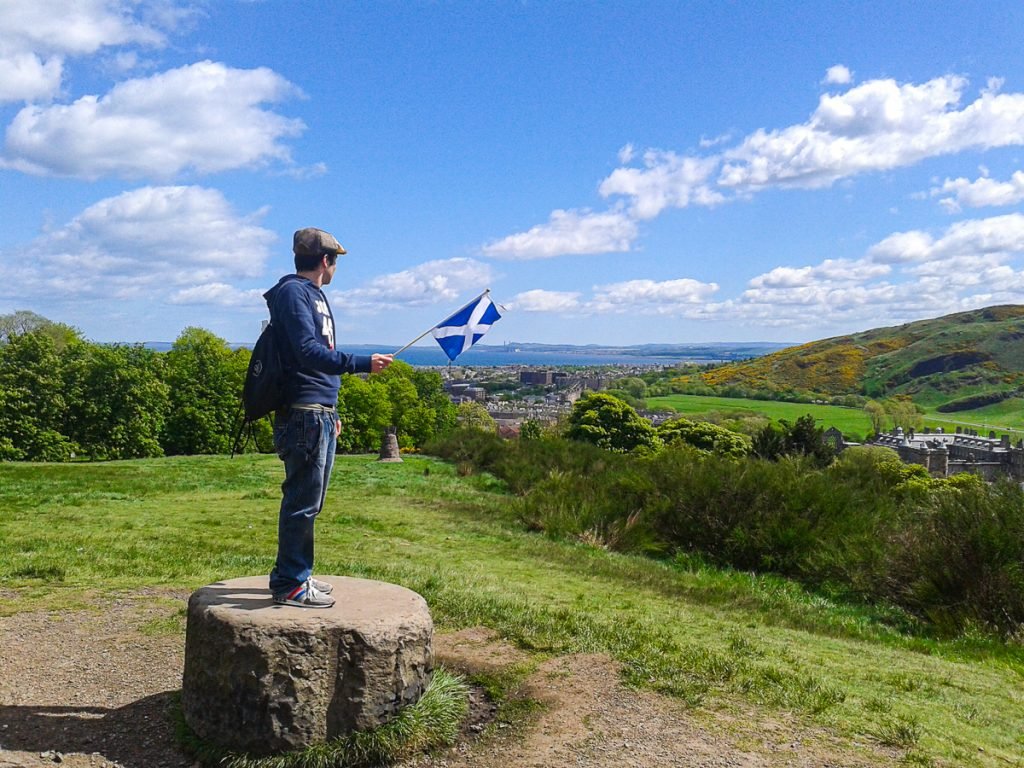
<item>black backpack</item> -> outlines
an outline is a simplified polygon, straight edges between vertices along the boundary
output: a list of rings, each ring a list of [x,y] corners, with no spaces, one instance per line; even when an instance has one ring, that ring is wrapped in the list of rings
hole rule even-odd
[[[250,426],[250,434],[254,439],[252,423],[263,417],[268,416],[285,405],[285,373],[281,358],[279,341],[272,320],[264,328],[253,347],[243,387],[241,399],[242,420],[232,450],[232,457],[239,447],[239,441],[246,426]]]
[[[284,406],[285,375],[274,325],[272,321],[265,326],[253,348],[242,392],[242,401],[245,420],[251,422],[268,415]]]

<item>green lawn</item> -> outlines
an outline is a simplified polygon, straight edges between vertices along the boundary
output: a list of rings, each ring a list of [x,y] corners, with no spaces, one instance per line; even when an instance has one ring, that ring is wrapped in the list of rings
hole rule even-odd
[[[1015,440],[1024,437],[1024,401],[1020,398],[1011,398],[998,403],[974,410],[951,413],[939,413],[930,409],[926,422],[944,422],[954,429],[959,425],[968,425],[982,434],[987,435],[990,430],[999,433],[1008,432]]]
[[[426,597],[440,629],[486,624],[525,649],[544,653],[607,652],[623,662],[628,681],[682,699],[716,724],[715,714],[757,713],[767,723],[782,712],[829,730],[863,760],[886,764],[872,745],[897,748],[911,764],[947,766],[1024,766],[1024,649],[977,637],[950,642],[904,635],[887,623],[885,613],[838,604],[779,579],[711,569],[694,562],[665,563],[611,553],[579,543],[554,541],[523,530],[515,516],[516,503],[491,477],[459,477],[451,466],[425,457],[407,457],[403,464],[381,464],[368,457],[340,457],[317,533],[317,572],[381,578],[408,586]],[[0,464],[0,611],[10,614],[46,606],[89,607],[101,596],[161,587],[189,590],[221,579],[269,572],[274,557],[280,464],[274,457],[248,455],[236,458],[204,457],[73,465]],[[170,631],[183,633],[180,608],[169,608]]]
[[[684,395],[647,398],[648,408],[670,408],[684,415],[706,413],[712,411],[730,412],[735,411],[754,411],[776,420],[785,419],[791,422],[809,413],[813,415],[820,426],[825,428],[836,427],[846,435],[863,436],[872,430],[870,420],[865,412],[861,409],[827,405],[795,403],[709,396]]]
[[[670,408],[684,415],[710,412],[755,411],[775,420],[785,419],[791,422],[809,413],[813,415],[821,427],[828,428],[834,426],[848,437],[862,438],[871,431],[870,421],[864,410],[830,405],[806,404],[709,396],[673,395],[647,399],[649,408]],[[1009,433],[1015,440],[1024,436],[1024,401],[1014,398],[991,406],[964,412],[945,414],[927,408],[923,425],[934,428],[941,427],[947,431],[955,431],[957,427],[971,428],[986,436],[990,430]]]

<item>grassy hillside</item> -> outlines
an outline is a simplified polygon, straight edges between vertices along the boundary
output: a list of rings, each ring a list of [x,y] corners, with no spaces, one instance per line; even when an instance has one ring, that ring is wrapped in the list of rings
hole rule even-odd
[[[1020,695],[1024,658],[1019,645],[1003,645],[981,638],[943,641],[905,634],[884,615],[814,595],[785,580],[711,568],[696,560],[661,562],[615,554],[578,542],[555,541],[525,531],[516,516],[517,501],[488,476],[461,477],[449,464],[414,456],[399,464],[382,464],[366,457],[340,457],[326,508],[318,523],[317,564],[319,573],[366,576],[400,583],[425,595],[440,630],[485,625],[536,655],[602,651],[620,660],[629,682],[684,701],[708,728],[730,729],[738,716],[770,732],[780,718],[795,718],[817,729],[842,750],[835,764],[965,766],[1018,766],[1024,751],[1024,715]],[[92,464],[50,465],[0,464],[0,614],[95,607],[97,601],[144,599],[198,587],[223,578],[268,573],[273,559],[281,466],[274,457],[248,455],[236,458],[200,457]],[[159,625],[184,640],[183,604],[166,599],[167,620]]]
[[[968,410],[973,406],[988,405],[1014,393],[1024,382],[1024,307],[1008,304],[808,343],[748,361],[725,365],[685,379],[689,383],[701,383],[711,386],[736,386],[781,392],[789,391],[830,395],[857,394],[876,397],[906,394],[926,408],[953,407]],[[977,402],[963,400],[981,395]]]

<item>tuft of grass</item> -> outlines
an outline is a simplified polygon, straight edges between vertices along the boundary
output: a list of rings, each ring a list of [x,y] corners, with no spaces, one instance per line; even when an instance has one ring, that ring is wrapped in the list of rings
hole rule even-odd
[[[876,731],[875,735],[882,744],[900,749],[909,750],[917,746],[922,734],[921,724],[916,716],[895,715],[895,717],[882,723],[881,727]]]
[[[61,582],[65,580],[65,570],[59,566],[42,563],[31,563],[24,566],[13,569],[10,574],[11,579],[18,580],[37,580],[45,582]]]
[[[223,768],[362,768],[390,764],[414,754],[454,743],[468,711],[468,687],[464,679],[439,667],[419,701],[403,709],[393,720],[372,731],[358,732],[298,751],[266,756],[256,756],[225,750],[199,738],[187,727],[179,705],[176,709],[178,739],[184,748],[203,764]]]
[[[511,665],[495,672],[480,672],[470,675],[469,679],[472,683],[481,687],[488,698],[497,704],[497,710],[494,722],[490,724],[489,730],[493,732],[494,726],[521,729],[531,722],[546,709],[546,704],[522,694],[521,686],[525,679],[536,670],[545,655],[536,653],[522,662]]]
[[[187,617],[187,608],[181,607],[167,615],[150,619],[139,626],[139,632],[146,636],[181,636],[185,632]]]

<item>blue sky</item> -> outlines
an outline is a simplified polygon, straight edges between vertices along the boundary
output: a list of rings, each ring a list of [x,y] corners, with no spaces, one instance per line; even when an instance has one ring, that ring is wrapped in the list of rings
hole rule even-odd
[[[798,342],[994,304],[1024,302],[1024,61],[1020,55],[1024,8],[1019,2],[856,3],[710,2],[405,2],[101,0],[0,0],[0,314],[24,308],[75,326],[95,341],[168,341],[193,324],[233,341],[253,341],[266,310],[260,294],[291,268],[291,234],[299,226],[330,230],[349,250],[329,290],[341,342],[402,346],[487,287],[508,312],[485,340],[618,344],[756,340]]]

